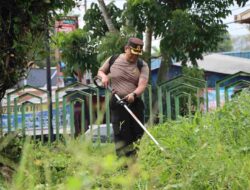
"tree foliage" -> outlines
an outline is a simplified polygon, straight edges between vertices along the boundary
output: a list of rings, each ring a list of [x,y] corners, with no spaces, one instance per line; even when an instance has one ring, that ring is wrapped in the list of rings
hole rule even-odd
[[[112,40],[107,44],[105,38],[102,43],[102,38],[109,31],[101,12],[96,3],[92,3],[90,7],[87,11],[84,16],[85,25],[84,25],[83,29],[79,29],[70,33],[66,34],[59,34],[55,37],[58,46],[62,52],[62,58],[66,65],[66,69],[64,72],[65,75],[72,75],[72,73],[79,73],[79,71],[81,76],[86,70],[91,71],[93,75],[95,75],[99,66],[101,61],[111,55],[110,52],[113,53],[112,49],[117,52],[118,51],[113,49],[114,46],[110,45]],[[114,24],[115,28],[120,29],[122,25],[121,16],[122,11],[111,2],[111,3],[106,6],[108,13],[111,17],[112,23]],[[113,33],[110,37],[112,38],[117,42],[116,45],[119,44],[120,39],[116,37],[117,35]],[[97,60],[97,53],[99,58]],[[81,77],[79,76],[79,80],[81,80]],[[104,54],[105,58],[102,58]],[[97,47],[100,45],[100,48]]]
[[[98,45],[96,50],[98,54],[97,60],[100,64],[111,55],[118,54],[124,52],[124,47],[126,43],[129,36],[133,36],[142,37],[139,32],[134,29],[128,28],[128,24],[130,20],[126,15],[125,17],[125,12],[119,8],[112,2],[106,6],[106,11],[107,11],[106,15],[109,15],[112,22],[114,26],[117,30],[116,32],[110,31],[107,26],[110,23],[106,23],[106,22],[103,16],[103,12],[104,10],[100,8],[100,4],[92,3],[90,7],[87,11],[84,17],[85,25],[83,29],[89,32],[91,39],[95,41]],[[98,1],[99,3],[102,1]]]
[[[101,63],[107,58],[112,55],[114,55],[119,54],[124,52],[124,47],[128,39],[126,36],[122,36],[118,33],[107,33],[106,36],[101,39],[101,42],[99,46],[98,47],[98,53],[99,51],[98,57],[98,61]]]
[[[18,133],[14,132],[13,133],[9,133],[8,135],[1,137],[0,142],[0,182],[3,177],[5,180],[10,182],[13,174],[18,168],[18,164],[21,158],[23,142],[24,142],[22,138],[23,137],[18,136]],[[1,181],[0,183],[1,185]]]
[[[240,6],[244,6],[247,0],[239,0],[235,1],[231,0],[225,0],[221,1],[213,0],[209,1],[203,0],[196,0],[192,1],[188,0],[179,1],[175,0],[128,0],[126,14],[131,21],[130,24],[141,32],[145,31],[147,26],[148,27],[152,28],[154,37],[161,38],[160,48],[163,57],[161,67],[167,67],[171,63],[163,60],[171,60],[174,57],[177,61],[181,61],[184,65],[187,61],[191,61],[195,65],[197,65],[197,59],[202,59],[202,53],[214,51],[217,47],[219,42],[223,40],[223,35],[226,31],[226,25],[224,25],[222,20],[231,13],[230,6],[236,3]]]
[[[116,42],[116,45],[121,43],[122,39],[119,39],[120,35],[119,37],[116,33],[111,34],[109,39],[111,38],[115,40],[110,40],[108,41],[104,39],[102,42],[102,37],[106,35],[109,31],[99,8],[96,3],[92,3],[90,7],[87,11],[84,16],[85,25],[84,25],[83,29],[79,29],[70,33],[59,33],[55,38],[57,45],[62,52],[62,59],[66,64],[66,68],[64,71],[64,75],[72,75],[72,73],[78,73],[78,80],[81,81],[82,75],[86,70],[90,70],[94,76],[95,75],[100,65],[100,62],[108,56],[117,51],[111,42]],[[106,10],[108,11],[108,15],[111,15],[111,19],[115,27],[119,30],[122,26],[121,15],[122,11],[111,2],[111,3],[107,5]],[[98,56],[99,59],[97,59],[97,54]],[[121,52],[119,48],[119,53]]]
[[[123,12],[112,3],[107,6],[107,10],[115,27],[124,34],[125,28],[133,29],[134,35],[142,34],[146,29],[150,29],[153,33],[154,37],[161,38],[161,54],[166,57],[161,60],[169,60],[173,57],[178,61],[186,62],[190,61],[196,66],[196,59],[202,59],[203,53],[215,50],[218,44],[223,39],[222,35],[225,31],[226,27],[221,20],[230,14],[229,7],[236,3],[243,7],[248,0],[225,0],[221,1],[213,0],[209,1],[203,0],[196,0],[192,1],[188,0],[179,1],[175,0],[128,0]],[[15,85],[20,78],[24,76],[30,65],[28,63],[36,58],[40,47],[44,37],[43,33],[46,28],[46,18],[55,15],[55,10],[62,9],[65,13],[71,9],[77,2],[72,0],[47,0],[39,1],[35,0],[25,1],[8,0],[1,3],[0,8],[1,20],[0,35],[0,68],[2,72],[0,80],[0,97],[4,95],[5,90]],[[90,8],[85,15],[84,19],[86,24],[84,30],[88,31],[91,41],[93,40],[99,44],[101,39],[107,34],[108,28],[105,24],[101,11],[98,8],[97,4],[92,4]],[[160,67],[168,67],[168,62],[163,62]],[[99,52],[103,51],[102,47],[106,48],[105,45],[100,45]],[[115,47],[114,43],[111,47]]]
[[[43,34],[46,29],[47,18],[50,20],[55,13],[56,10],[63,10],[66,12],[70,10],[77,3],[73,0],[44,0],[40,1],[36,0],[22,1],[10,0],[1,2],[0,7],[0,42],[1,40],[0,49],[0,68],[1,72],[0,79],[0,101],[4,95],[6,90],[14,86],[21,78],[25,76],[30,66],[29,62],[34,61],[36,57],[39,52],[39,49],[43,49],[42,43],[44,38]]]
[[[123,28],[126,28],[136,34],[146,33],[147,39],[151,40],[150,35],[154,35],[155,38],[161,38],[160,47],[163,58],[160,70],[162,71],[166,71],[171,62],[172,58],[183,63],[185,65],[187,61],[191,61],[193,65],[197,66],[197,59],[203,59],[203,53],[214,51],[223,39],[223,35],[226,31],[226,25],[223,24],[222,20],[231,13],[229,7],[236,3],[240,6],[244,6],[247,0],[225,0],[221,1],[213,0],[209,1],[203,0],[196,0],[192,1],[188,0],[179,1],[175,0],[128,0],[125,6],[125,9],[123,13]],[[163,72],[159,77],[159,83],[166,79],[165,74],[167,72]],[[146,50],[149,51],[151,43],[146,42]],[[145,53],[151,55],[150,51]]]
[[[106,24],[105,23],[104,19],[100,10],[98,7],[98,4],[94,3],[92,3],[90,7],[87,11],[84,17],[85,24],[84,29],[92,34],[91,37],[95,39],[99,39],[104,36],[105,36],[106,32],[108,32],[108,28]],[[112,1],[111,3],[107,5],[107,10],[115,27],[115,28],[119,30],[122,26],[123,22],[121,15],[122,15],[122,10],[117,7]]]
[[[90,39],[89,35],[85,30],[79,29],[69,33],[58,33],[58,46],[62,52],[62,59],[66,64],[66,69],[65,74],[69,75],[74,72],[79,71],[82,73],[87,70],[92,70],[93,73],[96,73],[98,66],[96,59],[97,55],[96,50],[96,44],[94,40],[90,41]]]

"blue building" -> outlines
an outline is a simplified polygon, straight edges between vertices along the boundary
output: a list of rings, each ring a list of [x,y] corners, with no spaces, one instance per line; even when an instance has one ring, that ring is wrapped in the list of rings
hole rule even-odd
[[[212,53],[204,56],[204,60],[197,60],[199,68],[204,70],[205,78],[207,82],[208,87],[209,109],[214,109],[216,106],[216,96],[215,87],[216,81],[220,80],[230,75],[232,75],[241,71],[248,73],[250,73],[250,52],[230,52],[226,53]],[[154,86],[156,85],[157,77],[161,62],[160,58],[152,59],[151,66],[151,71],[152,85]],[[167,74],[169,80],[182,74],[182,68],[180,62],[174,62],[170,67]],[[240,76],[228,81],[232,83],[238,80],[246,80],[250,81],[250,77],[246,76]],[[219,90],[222,98],[222,105],[224,101],[224,89],[223,87]],[[231,88],[228,92],[232,95],[235,89]],[[186,65],[191,66],[190,61]],[[227,83],[223,84],[227,86]]]
[[[244,71],[245,72],[250,73],[250,52],[229,52],[225,53],[212,53],[204,56],[203,60],[199,60],[197,61],[199,68],[204,70],[205,75],[205,79],[208,83],[208,87],[213,88],[215,87],[215,82],[222,79],[227,76],[230,75],[234,74],[240,71]],[[152,83],[154,85],[156,85],[157,77],[161,62],[161,58],[155,58],[157,59],[152,59],[151,65]],[[174,78],[182,73],[181,68],[181,64],[180,62],[176,62],[171,65],[169,70],[166,74],[169,78],[170,79]],[[190,61],[186,64],[191,67],[191,65]]]

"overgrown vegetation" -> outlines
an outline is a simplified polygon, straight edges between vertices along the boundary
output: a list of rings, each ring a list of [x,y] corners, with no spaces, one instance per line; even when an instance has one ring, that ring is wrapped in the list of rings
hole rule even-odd
[[[17,170],[19,161],[20,161],[22,152],[23,142],[23,138],[20,136],[15,132],[14,132],[0,138],[0,187],[7,183],[10,183],[12,178],[13,173]]]
[[[28,189],[32,190],[37,189],[58,189],[62,190],[93,189],[124,189],[131,188],[135,184],[135,180],[134,176],[138,173],[134,169],[128,170],[125,169],[127,165],[131,166],[132,160],[121,159],[117,160],[116,155],[115,157],[113,144],[106,144],[103,146],[99,146],[83,142],[81,138],[76,140],[68,140],[68,144],[54,144],[50,146],[38,145],[27,143],[23,151],[23,157],[18,171],[15,176],[11,185],[6,189],[13,189],[17,190]]]
[[[119,159],[115,156],[113,144],[106,144],[100,145],[84,142],[81,138],[74,140],[67,139],[66,144],[56,143],[49,146],[47,145],[34,144],[27,142],[24,147],[22,159],[18,169],[11,183],[5,189],[25,190],[32,189],[63,189],[67,190],[94,189],[186,189],[250,189],[250,160],[249,156],[250,148],[250,143],[249,139],[250,131],[250,93],[244,91],[240,96],[236,97],[222,108],[216,111],[203,115],[197,113],[192,119],[184,118],[174,121],[169,121],[161,125],[156,126],[150,129],[155,138],[166,148],[167,152],[163,154],[145,134],[140,145],[140,149],[137,160],[127,159]]]
[[[249,189],[250,185],[249,179],[250,175],[250,161],[249,157],[250,143],[249,139],[250,131],[250,94],[245,92],[239,97],[237,97],[231,102],[221,109],[203,116],[197,113],[192,120],[184,118],[178,121],[170,121],[162,125],[156,127],[151,131],[167,149],[168,154],[161,154],[148,138],[144,138],[141,144],[138,161],[138,164],[143,165],[142,173],[147,173],[147,177],[139,179],[140,184],[144,184],[142,189]]]

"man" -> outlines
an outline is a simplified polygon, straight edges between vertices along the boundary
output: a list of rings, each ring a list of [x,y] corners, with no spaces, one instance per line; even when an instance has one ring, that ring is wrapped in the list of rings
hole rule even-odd
[[[111,57],[105,61],[105,62],[98,72],[98,76],[102,77],[102,83],[106,88],[111,80],[111,86],[114,92],[121,98],[128,103],[130,109],[138,118],[144,124],[144,104],[140,97],[140,96],[144,91],[147,86],[149,74],[149,69],[147,64],[143,61],[139,59],[139,55],[142,55],[143,41],[138,38],[130,38],[125,48],[125,53],[119,55],[115,60],[111,66],[110,61]],[[142,136],[144,131],[122,105],[120,105],[114,95],[113,95],[110,102],[111,118],[112,125],[114,133],[114,138],[117,156],[130,156],[136,154],[136,150],[133,146],[133,143],[140,139]],[[141,64],[140,68],[138,65],[139,61]]]

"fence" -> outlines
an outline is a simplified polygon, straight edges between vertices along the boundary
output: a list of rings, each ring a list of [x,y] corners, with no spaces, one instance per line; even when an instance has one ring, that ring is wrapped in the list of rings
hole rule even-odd
[[[68,135],[73,138],[81,134],[86,134],[98,141],[112,141],[112,129],[110,121],[110,113],[109,106],[110,92],[106,90],[100,90],[94,86],[81,84],[77,82],[65,87],[56,89],[53,96],[53,117],[49,118],[48,110],[47,91],[42,89],[27,85],[21,88],[12,91],[7,94],[6,104],[2,106],[0,118],[1,135],[14,131],[19,130],[22,135],[29,135],[33,136],[34,140],[40,140],[44,142],[46,137],[50,143],[50,137],[51,127],[49,122],[52,118],[53,128],[53,133],[58,141],[62,135]],[[205,112],[209,111],[209,98],[207,81],[182,75],[161,84],[156,87],[148,86],[141,98],[145,101],[145,118],[147,126],[151,126],[155,123],[162,123],[166,120],[171,119],[177,119],[181,116],[191,117],[193,113],[197,111],[201,112]],[[249,86],[250,82],[249,80],[250,74],[243,72],[239,72],[216,82],[216,104],[218,108],[221,104],[222,99],[221,90],[225,91],[224,102],[228,102],[234,93],[229,89]],[[241,78],[243,75],[244,79]]]

